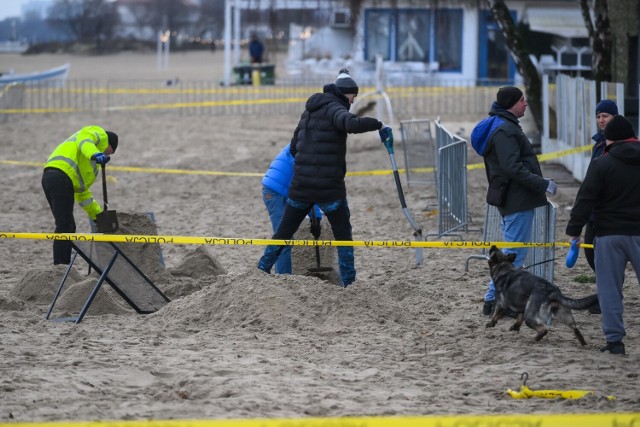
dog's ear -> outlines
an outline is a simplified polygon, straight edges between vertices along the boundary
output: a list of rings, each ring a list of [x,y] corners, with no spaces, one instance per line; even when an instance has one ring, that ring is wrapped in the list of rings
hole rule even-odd
[[[507,260],[512,263],[514,262],[516,258],[516,254],[514,253],[508,253],[506,256]]]
[[[498,263],[498,254],[500,250],[494,246],[491,246],[491,249],[489,249],[489,266],[493,265]]]

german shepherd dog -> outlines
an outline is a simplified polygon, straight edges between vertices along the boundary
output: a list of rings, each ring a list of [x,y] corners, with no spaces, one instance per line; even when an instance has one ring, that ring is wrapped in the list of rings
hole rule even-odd
[[[548,328],[552,323],[553,319],[557,319],[571,328],[581,344],[586,345],[584,338],[578,329],[572,314],[572,309],[583,310],[599,303],[595,294],[579,299],[574,299],[563,296],[559,288],[546,280],[522,269],[517,268],[512,264],[515,259],[515,254],[505,254],[495,246],[492,246],[489,252],[490,256],[488,262],[492,279],[496,289],[496,302],[494,314],[485,327],[494,327],[499,319],[503,317],[504,310],[510,309],[519,314],[516,321],[509,329],[518,333],[522,323],[537,331],[535,341],[542,339],[548,332]]]

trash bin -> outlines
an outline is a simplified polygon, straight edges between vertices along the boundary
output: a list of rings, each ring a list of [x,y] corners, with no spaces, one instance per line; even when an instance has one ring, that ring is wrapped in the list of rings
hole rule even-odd
[[[275,85],[275,70],[274,72],[275,66],[272,64],[261,64],[257,66],[260,73],[260,81],[262,85]]]
[[[252,65],[240,65],[233,67],[234,79],[234,84],[239,85],[247,85],[252,84],[251,78],[252,70]]]
[[[271,85],[275,84],[275,75],[274,71],[275,67],[273,64],[245,64],[233,67],[234,79],[234,84],[239,85],[250,85],[254,83],[252,77],[254,70],[259,72],[261,86],[262,85]]]

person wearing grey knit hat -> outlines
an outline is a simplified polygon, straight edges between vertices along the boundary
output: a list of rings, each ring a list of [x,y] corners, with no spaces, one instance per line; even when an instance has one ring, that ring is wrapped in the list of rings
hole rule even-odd
[[[348,110],[358,92],[358,86],[346,69],[341,69],[334,83],[324,85],[322,93],[314,93],[305,104],[305,110],[300,117],[289,146],[290,153],[295,159],[293,173],[288,189],[287,201],[279,224],[272,238],[276,240],[287,240],[292,238],[311,208],[316,205],[321,209],[330,225],[336,241],[353,241],[350,210],[348,206],[345,179],[347,168],[346,156],[348,134],[357,134],[384,129],[385,125],[374,117],[359,117]],[[337,250],[340,280],[343,287],[352,285],[356,279],[355,259],[353,246],[338,246]],[[267,245],[258,263],[258,269],[269,274],[285,246],[279,245]]]

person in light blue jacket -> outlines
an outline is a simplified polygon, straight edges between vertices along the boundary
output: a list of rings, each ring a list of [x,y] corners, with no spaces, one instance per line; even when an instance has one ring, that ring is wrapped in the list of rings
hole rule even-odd
[[[262,196],[270,218],[274,233],[276,232],[281,221],[286,204],[289,188],[293,174],[295,160],[290,151],[290,146],[288,143],[279,153],[272,162],[269,167],[262,180]],[[291,274],[292,270],[291,255],[291,247],[285,246],[278,257],[275,266],[275,270],[277,274]],[[321,231],[320,220],[322,217],[322,211],[314,204],[315,215],[317,219],[317,230],[310,230],[314,236],[319,236]]]

